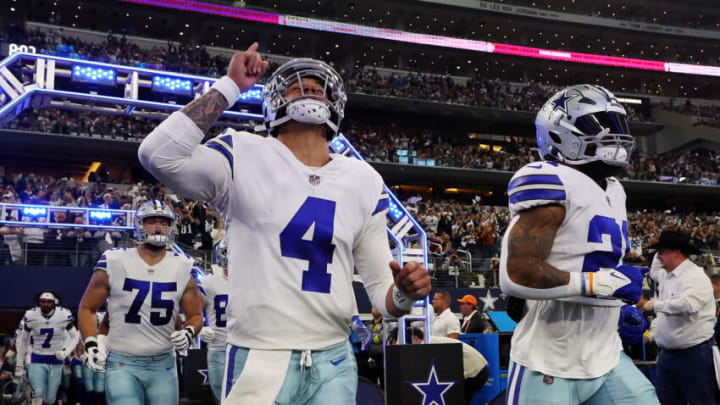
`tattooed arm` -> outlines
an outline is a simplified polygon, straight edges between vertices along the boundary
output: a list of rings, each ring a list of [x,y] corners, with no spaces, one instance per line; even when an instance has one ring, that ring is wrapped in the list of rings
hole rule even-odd
[[[138,157],[143,166],[160,181],[184,197],[196,200],[209,201],[222,205],[222,200],[226,199],[234,168],[230,166],[231,159],[225,158],[221,152],[200,145],[206,133],[217,120],[225,109],[234,101],[240,92],[252,88],[267,68],[267,62],[263,61],[257,51],[257,43],[253,43],[246,51],[235,54],[230,63],[227,76],[218,81],[209,92],[186,106],[180,111],[174,113],[164,121],[144,139],[138,151]]]
[[[551,250],[556,233],[565,216],[565,208],[558,205],[548,205],[527,210],[520,213],[518,221],[514,225],[508,237],[507,274],[514,283],[531,288],[552,288],[568,284],[569,278],[569,272],[559,270],[546,262]]]
[[[565,217],[566,212],[565,208],[559,205],[547,205],[526,210],[521,212],[518,217],[511,222],[510,228],[503,242],[503,252],[500,265],[500,286],[503,292],[514,297],[530,299],[554,299],[584,295],[584,290],[582,276],[578,273],[572,273],[560,270],[546,262],[551,250],[556,234]]]
[[[209,92],[185,106],[181,111],[183,113],[194,122],[204,135],[218,119],[224,110],[229,107],[229,104],[223,95],[218,90],[212,89]]]

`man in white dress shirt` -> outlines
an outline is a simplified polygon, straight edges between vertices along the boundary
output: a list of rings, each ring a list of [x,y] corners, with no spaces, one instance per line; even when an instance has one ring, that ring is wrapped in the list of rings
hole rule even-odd
[[[689,260],[688,256],[701,253],[690,242],[686,234],[675,231],[663,231],[657,244],[651,247],[659,250],[652,264],[650,275],[659,285],[659,299],[648,301],[644,307],[645,311],[654,309],[657,314],[655,341],[661,349],[657,365],[656,389],[659,400],[664,405],[689,403],[690,405],[713,404],[718,402],[717,389],[714,373],[712,349],[715,315],[715,305],[712,285],[704,270]]]
[[[432,326],[431,335],[435,336],[450,337],[448,338],[458,339],[460,332],[460,324],[459,320],[455,314],[453,314],[449,307],[451,298],[449,293],[445,291],[437,291],[434,295],[432,301],[432,305],[436,315],[432,321]]]

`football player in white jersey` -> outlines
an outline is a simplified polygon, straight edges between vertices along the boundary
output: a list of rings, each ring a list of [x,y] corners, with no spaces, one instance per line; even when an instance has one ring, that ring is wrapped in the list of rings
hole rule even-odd
[[[215,250],[215,259],[218,269],[211,275],[203,277],[198,281],[198,288],[203,296],[206,321],[207,325],[203,327],[199,335],[204,343],[208,344],[207,357],[208,377],[212,391],[219,403],[221,399],[221,392],[225,362],[225,354],[227,335],[227,319],[226,312],[228,301],[228,271],[227,267],[228,239],[224,238],[217,243]]]
[[[538,147],[542,161],[527,164],[515,173],[508,186],[509,206],[512,218],[503,240],[500,268],[500,287],[511,296],[527,299],[527,311],[515,330],[512,341],[507,397],[507,404],[599,405],[612,404],[658,404],[654,388],[622,351],[618,322],[623,301],[634,304],[639,300],[644,276],[648,269],[625,265],[623,260],[629,250],[624,188],[613,175],[619,174],[629,162],[635,139],[629,134],[625,110],[612,93],[596,85],[577,85],[562,90],[551,97],[538,113],[536,120]]]
[[[355,358],[349,343],[349,326],[357,308],[352,287],[353,268],[358,271],[373,305],[388,318],[407,314],[416,300],[425,298],[430,290],[430,280],[425,268],[414,262],[402,265],[392,261],[385,222],[389,201],[381,176],[366,162],[329,153],[328,142],[337,132],[344,113],[346,96],[340,76],[326,63],[310,59],[294,59],[276,70],[263,89],[264,130],[271,136],[265,137],[230,129],[202,146],[200,142],[225,109],[236,102],[242,92],[252,88],[268,66],[261,60],[256,43],[231,59],[227,75],[216,82],[209,92],[166,119],[141,144],[138,155],[143,166],[174,191],[191,199],[209,201],[224,217],[231,246],[229,250],[229,300],[227,310],[228,346],[223,392],[223,404],[354,404],[357,381]]]
[[[62,377],[63,362],[72,352],[79,339],[79,334],[73,323],[74,319],[70,311],[66,308],[59,306],[59,299],[55,293],[48,291],[38,294],[37,300],[38,306],[27,311],[23,320],[24,326],[16,342],[18,357],[15,374],[19,378],[25,375],[25,365],[26,353],[30,352],[30,362],[27,366],[27,372],[33,392],[32,405],[45,404],[54,404]]]
[[[94,371],[105,371],[105,391],[109,405],[178,404],[178,381],[175,357],[175,350],[181,351],[186,349],[202,326],[202,298],[191,274],[194,263],[192,259],[167,250],[167,246],[173,244],[176,231],[175,215],[164,202],[153,200],[142,205],[134,215],[134,228],[139,247],[110,249],[103,254],[97,263],[92,277],[80,304],[79,321],[89,368]],[[109,331],[107,337],[108,358],[98,343],[98,325],[96,313],[106,300],[109,317]],[[187,319],[183,330],[175,331],[175,318],[181,308]]]

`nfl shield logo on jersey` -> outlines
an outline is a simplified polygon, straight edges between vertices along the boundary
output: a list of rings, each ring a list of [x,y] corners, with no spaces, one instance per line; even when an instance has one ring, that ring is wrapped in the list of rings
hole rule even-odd
[[[309,175],[309,183],[314,186],[318,185],[320,182],[320,176],[314,175]]]

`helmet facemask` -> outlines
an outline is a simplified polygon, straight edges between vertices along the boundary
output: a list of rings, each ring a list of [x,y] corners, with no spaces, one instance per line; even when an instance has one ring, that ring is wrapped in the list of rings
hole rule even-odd
[[[135,236],[139,244],[146,244],[156,247],[162,247],[174,244],[177,231],[176,225],[177,221],[174,213],[166,203],[156,200],[152,200],[143,204],[135,213],[134,221]],[[167,224],[146,224],[146,219],[150,218],[163,218],[167,220]]]
[[[256,129],[266,130],[272,135],[277,135],[277,128],[290,120],[313,125],[326,125],[328,129],[327,138],[332,138],[339,130],[339,126],[344,116],[344,107],[347,100],[343,85],[342,80],[335,70],[323,62],[310,59],[296,59],[280,67],[270,78],[263,91],[263,112],[265,125]],[[322,87],[322,94],[306,93],[306,87],[303,83],[303,79],[311,79]],[[296,82],[298,84],[300,93],[297,97],[288,98],[288,92]]]

